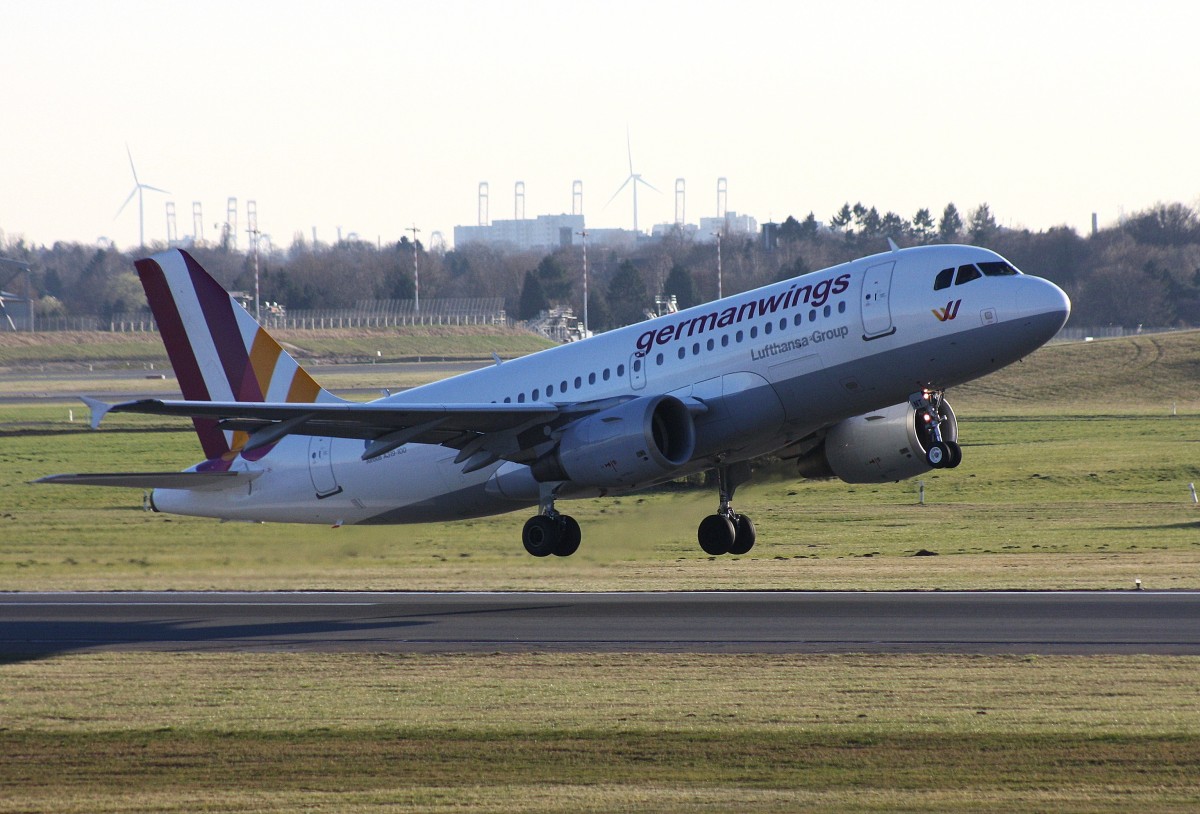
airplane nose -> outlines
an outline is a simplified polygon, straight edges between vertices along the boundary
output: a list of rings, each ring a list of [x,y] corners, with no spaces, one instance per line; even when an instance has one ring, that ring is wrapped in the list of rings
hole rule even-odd
[[[1071,303],[1065,292],[1052,282],[1041,278],[1027,277],[1017,298],[1018,311],[1025,319],[1038,324],[1044,331],[1048,339],[1054,336],[1066,323],[1071,311]]]

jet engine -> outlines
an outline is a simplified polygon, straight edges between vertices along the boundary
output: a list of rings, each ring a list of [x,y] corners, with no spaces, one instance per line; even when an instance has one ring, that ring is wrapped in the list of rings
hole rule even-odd
[[[531,466],[534,477],[541,482],[566,481],[603,487],[630,487],[657,479],[688,462],[695,448],[696,435],[694,423],[688,408],[674,396],[661,395],[635,399],[575,421],[563,430],[556,448]]]
[[[931,402],[923,397],[915,397],[910,401],[842,421],[829,430],[820,444],[802,454],[798,460],[800,475],[809,478],[837,477],[848,483],[882,483],[914,477],[935,468],[956,466],[962,457],[957,442],[958,433],[956,417],[948,402],[943,399]]]

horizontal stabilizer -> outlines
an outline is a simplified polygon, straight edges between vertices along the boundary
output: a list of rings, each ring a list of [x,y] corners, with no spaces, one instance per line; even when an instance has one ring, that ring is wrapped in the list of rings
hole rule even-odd
[[[60,474],[47,476],[33,482],[38,483],[90,486],[175,489],[202,491],[229,488],[239,483],[243,484],[259,476],[260,472],[174,472]]]

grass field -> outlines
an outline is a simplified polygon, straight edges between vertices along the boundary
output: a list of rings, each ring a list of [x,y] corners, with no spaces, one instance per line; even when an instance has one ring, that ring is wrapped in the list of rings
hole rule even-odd
[[[1195,658],[1147,657],[573,655],[569,654],[419,655],[78,653],[0,664],[0,812],[295,811],[1193,811],[1200,807],[1200,688]],[[1200,516],[1187,487],[1200,479],[1200,338],[1195,333],[1048,347],[1021,364],[950,394],[962,425],[963,467],[925,476],[926,505],[917,504],[917,482],[865,487],[796,481],[782,466],[766,467],[737,498],[759,527],[759,544],[749,557],[708,558],[695,546],[694,525],[716,502],[711,492],[685,490],[570,504],[584,531],[584,547],[569,560],[528,558],[518,540],[525,514],[435,526],[343,528],[229,524],[145,513],[137,491],[35,487],[25,482],[51,472],[186,466],[198,457],[194,436],[179,422],[113,415],[99,434],[66,422],[67,401],[0,406],[0,589],[385,588],[399,589],[1044,588],[1200,588]]]
[[[412,656],[154,654],[80,655],[0,666],[5,682],[5,729],[0,732],[0,812],[265,811],[492,811],[496,812],[719,811],[1189,811],[1200,802],[1200,714],[1193,658],[1094,657],[556,655]]]

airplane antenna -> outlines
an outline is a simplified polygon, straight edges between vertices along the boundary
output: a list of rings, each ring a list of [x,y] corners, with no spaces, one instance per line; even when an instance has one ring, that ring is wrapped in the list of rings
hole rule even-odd
[[[685,178],[677,178],[675,182],[675,225],[682,226],[685,222]]]
[[[134,188],[119,209],[114,219],[119,216],[135,195],[138,199],[139,221],[139,245],[143,250],[145,246],[144,237],[144,208],[143,193],[147,190],[168,194],[167,191],[150,185],[141,183],[137,175],[129,146],[126,144],[127,152],[134,181]]]
[[[580,179],[572,182],[572,215],[583,215],[583,183]]]
[[[525,220],[525,183],[522,181],[517,181],[514,186],[514,220]]]

